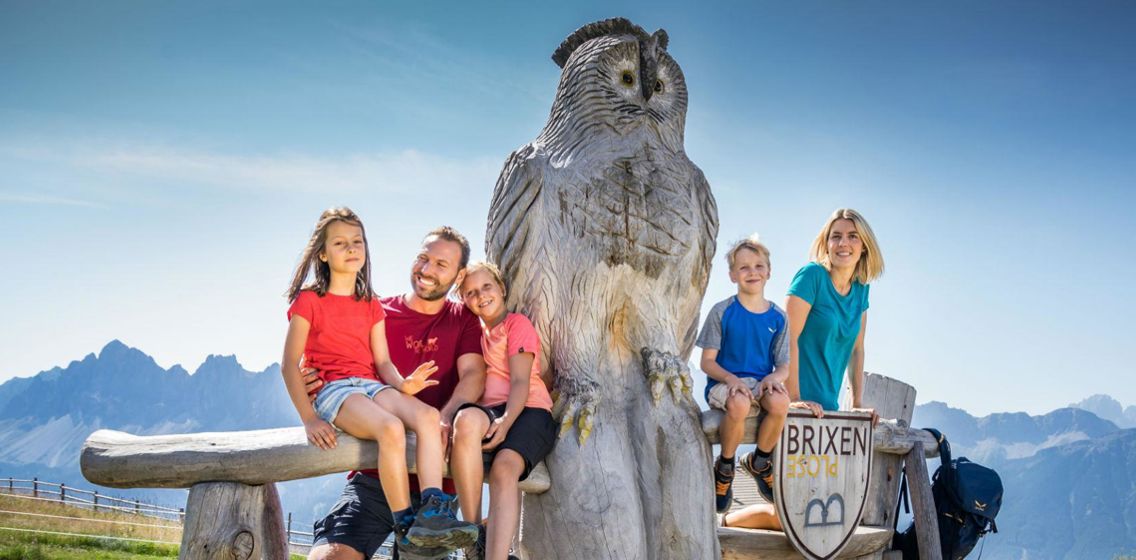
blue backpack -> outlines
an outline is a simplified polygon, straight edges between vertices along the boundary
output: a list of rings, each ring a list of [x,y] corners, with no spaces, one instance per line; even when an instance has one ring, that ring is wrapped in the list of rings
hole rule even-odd
[[[950,446],[946,439],[937,429],[925,429],[938,440],[941,464],[932,477],[932,493],[937,513],[943,560],[959,560],[966,557],[976,545],[979,539],[989,532],[998,533],[995,519],[1002,503],[1003,487],[1000,477],[994,470],[970,461],[964,457],[952,461]],[[904,532],[896,532],[893,538],[893,549],[902,551],[904,560],[919,560],[914,521]],[[901,483],[900,502],[910,511],[907,501],[906,468]],[[898,523],[899,503],[897,503],[895,519]]]

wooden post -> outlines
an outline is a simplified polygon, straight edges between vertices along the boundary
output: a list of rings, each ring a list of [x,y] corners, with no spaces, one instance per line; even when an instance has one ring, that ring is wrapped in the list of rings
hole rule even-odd
[[[187,514],[184,526],[179,560],[275,560],[289,557],[279,498],[274,484],[255,486],[229,482],[196,483],[191,489],[186,508]]]
[[[865,525],[891,528],[893,524],[893,517],[898,498],[900,473],[903,459],[902,455],[884,452],[876,448],[873,457],[873,467],[869,484],[868,497],[861,523]],[[895,419],[900,427],[909,426],[917,393],[913,387],[903,382],[873,373],[866,373],[862,406],[874,408],[881,418]]]
[[[136,514],[140,514],[140,502],[137,498],[135,501],[135,512]]]
[[[33,477],[33,497],[39,498],[38,497],[38,477]]]
[[[97,491],[94,491],[93,496],[93,511],[97,512],[98,510],[98,498],[99,496]]]
[[[287,518],[287,523],[285,536],[287,541],[290,542],[292,531],[292,512],[289,512]]]
[[[60,501],[63,502],[65,501],[65,484],[61,483],[60,486],[60,494],[59,492]]]
[[[9,487],[9,494],[13,494],[14,492],[14,482],[12,477],[9,477],[8,485]]]
[[[918,441],[913,444],[911,452],[906,456],[905,465],[916,529],[919,557],[923,560],[942,560],[938,522],[938,516],[932,495],[922,442]]]

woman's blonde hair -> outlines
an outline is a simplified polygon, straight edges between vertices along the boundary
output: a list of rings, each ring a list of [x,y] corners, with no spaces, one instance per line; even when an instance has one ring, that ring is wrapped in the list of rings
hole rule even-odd
[[[833,224],[838,220],[844,219],[849,220],[853,223],[862,242],[863,250],[854,272],[853,279],[863,284],[867,284],[881,276],[884,271],[884,261],[876,238],[870,226],[860,213],[850,208],[842,208],[834,211],[812,244],[809,255],[810,259],[829,269],[828,237],[830,236]]]

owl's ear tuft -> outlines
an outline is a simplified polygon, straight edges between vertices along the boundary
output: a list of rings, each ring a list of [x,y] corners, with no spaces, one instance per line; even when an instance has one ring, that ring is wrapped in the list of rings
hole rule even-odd
[[[656,39],[657,48],[661,50],[666,50],[669,43],[669,37],[667,33],[664,29],[659,29],[651,35]]]
[[[625,18],[617,17],[590,23],[583,26],[566,38],[556,50],[550,58],[562,69],[572,53],[580,46],[591,39],[609,35],[628,34],[633,35],[641,40],[647,39],[648,35],[640,26],[636,25]],[[655,35],[662,34],[660,45],[665,48],[666,42],[666,32],[660,29]]]

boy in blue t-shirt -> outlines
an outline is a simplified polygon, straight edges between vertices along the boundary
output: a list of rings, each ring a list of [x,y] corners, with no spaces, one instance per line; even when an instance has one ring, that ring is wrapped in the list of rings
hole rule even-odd
[[[754,235],[735,243],[726,254],[730,280],[737,285],[737,295],[720,302],[711,309],[696,343],[703,350],[700,367],[708,376],[706,398],[709,405],[726,412],[719,429],[721,452],[715,463],[716,508],[719,514],[728,510],[732,499],[732,485],[735,469],[735,453],[744,435],[745,420],[753,404],[760,406],[757,449],[741,458],[742,466],[756,479],[758,488],[768,503],[773,501],[773,473],[770,455],[779,438],[785,422],[790,401],[784,383],[788,377],[789,359],[787,317],[784,311],[764,296],[764,289],[771,269],[768,249]]]

